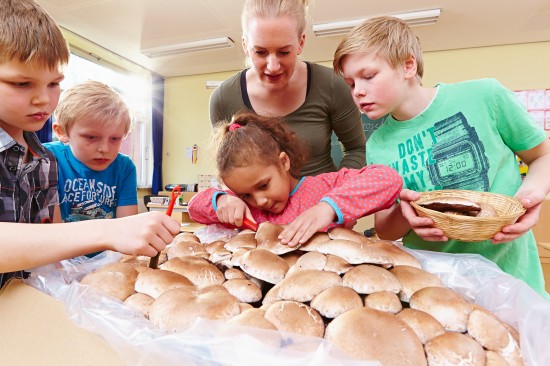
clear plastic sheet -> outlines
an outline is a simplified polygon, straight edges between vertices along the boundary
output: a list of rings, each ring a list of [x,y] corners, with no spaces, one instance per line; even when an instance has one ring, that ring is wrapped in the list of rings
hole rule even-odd
[[[103,295],[77,282],[87,273],[119,258],[117,254],[108,252],[92,259],[80,258],[34,269],[26,283],[64,302],[70,317],[76,324],[103,337],[118,353],[127,365],[265,365],[376,365],[376,362],[359,362],[348,358],[324,340],[285,333],[252,328],[231,326],[221,321],[196,320],[192,327],[184,332],[168,334],[158,330],[144,317],[115,299]],[[521,335],[521,349],[526,365],[550,365],[550,347],[546,346],[545,339],[550,332],[550,303],[522,282],[502,272],[491,262],[478,255],[435,253],[431,252],[407,250],[421,262],[423,268],[439,276],[445,285],[457,291],[470,300],[492,311],[501,319],[517,328]]]

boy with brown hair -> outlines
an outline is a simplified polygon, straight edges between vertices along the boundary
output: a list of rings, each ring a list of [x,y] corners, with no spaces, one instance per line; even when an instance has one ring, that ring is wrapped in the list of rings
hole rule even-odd
[[[341,73],[350,87],[355,102],[362,112],[374,120],[384,117],[386,121],[369,137],[366,150],[368,164],[384,164],[395,168],[404,179],[404,189],[400,196],[400,204],[375,214],[375,225],[377,233],[381,238],[393,240],[403,237],[404,244],[410,248],[455,253],[477,253],[493,261],[504,271],[526,282],[539,293],[546,295],[543,277],[535,240],[531,229],[538,221],[541,203],[550,191],[550,180],[546,171],[550,163],[550,141],[543,130],[537,126],[513,94],[494,79],[473,80],[452,84],[439,83],[433,88],[422,86],[423,67],[422,52],[418,39],[406,22],[392,17],[376,17],[358,26],[343,38],[336,51],[333,63],[335,72]],[[515,224],[506,226],[489,241],[470,243],[448,240],[439,229],[435,228],[431,219],[417,216],[409,202],[419,198],[419,192],[441,189],[463,189],[498,193],[519,198],[527,211]],[[523,183],[519,172],[515,154],[529,165],[529,171]]]
[[[90,219],[123,217],[138,214],[136,166],[128,156],[120,153],[123,141],[130,131],[132,122],[129,108],[120,95],[107,85],[97,81],[88,80],[73,86],[65,91],[55,111],[54,131],[60,141],[44,144],[57,157],[59,182],[58,187],[61,215],[64,222],[82,221]]]
[[[160,213],[143,214],[115,220],[93,220],[76,223],[61,224],[57,191],[57,161],[40,143],[34,132],[42,127],[57,105],[60,92],[59,84],[63,79],[63,68],[69,60],[68,46],[60,30],[53,20],[41,7],[31,0],[0,0],[0,95],[0,231],[3,235],[0,247],[0,287],[10,278],[23,276],[24,269],[101,250],[114,250],[129,254],[153,256],[164,248],[179,231],[180,225],[168,216]],[[35,225],[47,222],[54,222],[48,225]]]

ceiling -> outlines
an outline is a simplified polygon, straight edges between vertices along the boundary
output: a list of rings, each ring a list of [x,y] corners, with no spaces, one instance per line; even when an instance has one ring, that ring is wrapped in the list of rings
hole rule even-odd
[[[241,46],[240,13],[244,0],[37,0],[62,27],[164,77],[200,74],[241,69],[244,65],[244,56]],[[315,24],[402,13],[411,11],[441,8],[442,12],[436,25],[419,26],[414,28],[421,41],[424,51],[434,51],[519,43],[550,41],[550,0],[396,0],[392,1],[344,0],[310,0],[310,23]],[[227,36],[235,40],[235,46],[231,48],[151,58],[140,53],[140,49]],[[303,59],[315,62],[331,60],[335,49],[341,37],[316,37],[309,26],[306,35],[306,42]]]

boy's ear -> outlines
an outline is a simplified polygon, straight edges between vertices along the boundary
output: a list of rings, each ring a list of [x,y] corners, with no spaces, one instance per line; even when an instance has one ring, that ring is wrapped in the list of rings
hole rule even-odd
[[[416,58],[412,55],[405,60],[404,70],[405,74],[405,78],[409,79],[411,78],[415,78],[417,74],[417,67]]]
[[[66,143],[70,142],[69,141],[69,137],[65,132],[63,128],[61,127],[59,123],[55,122],[54,122],[52,126],[54,132],[61,142]]]
[[[281,169],[282,167],[283,171],[289,171],[290,169],[290,159],[286,152],[282,152],[279,154],[279,158],[281,165]]]

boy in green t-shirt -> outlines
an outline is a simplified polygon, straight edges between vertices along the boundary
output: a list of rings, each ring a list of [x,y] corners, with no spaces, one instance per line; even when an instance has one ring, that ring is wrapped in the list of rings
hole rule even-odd
[[[504,271],[526,282],[539,293],[546,295],[542,271],[535,240],[531,229],[538,221],[541,203],[550,191],[550,180],[546,171],[550,163],[550,143],[544,131],[536,125],[514,95],[494,79],[483,79],[451,84],[440,83],[433,88],[422,86],[423,67],[422,52],[417,38],[406,22],[392,17],[378,17],[367,21],[350,32],[341,42],[336,50],[333,64],[335,71],[341,73],[349,85],[355,102],[363,113],[373,120],[384,117],[386,121],[369,137],[366,150],[368,164],[384,164],[395,168],[405,180],[400,204],[374,215],[377,234],[382,238],[393,240],[402,238],[405,245],[411,248],[454,253],[477,253],[493,261]],[[441,230],[434,227],[431,219],[417,216],[409,202],[419,198],[419,192],[441,189],[463,189],[498,193],[519,198],[527,211],[515,224],[506,226],[489,241],[467,243],[447,239]],[[529,165],[529,172],[522,183],[515,155]]]

